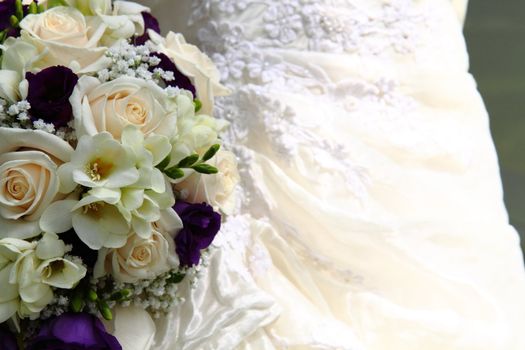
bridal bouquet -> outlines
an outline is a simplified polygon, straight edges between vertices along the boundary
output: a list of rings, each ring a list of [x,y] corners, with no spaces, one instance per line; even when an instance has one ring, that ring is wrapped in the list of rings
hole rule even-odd
[[[146,310],[153,319],[164,317],[181,299],[177,286],[183,279],[195,277],[204,251],[210,246],[221,225],[221,215],[231,211],[233,187],[238,178],[234,156],[221,149],[218,134],[227,124],[211,117],[214,96],[226,94],[227,90],[218,83],[219,75],[211,61],[195,47],[186,43],[182,36],[171,32],[165,37],[161,36],[158,23],[146,7],[129,1],[91,0],[26,1],[6,0],[0,2],[1,71],[0,76],[0,348],[5,349],[121,349],[119,341],[108,328],[115,313],[133,307]]]

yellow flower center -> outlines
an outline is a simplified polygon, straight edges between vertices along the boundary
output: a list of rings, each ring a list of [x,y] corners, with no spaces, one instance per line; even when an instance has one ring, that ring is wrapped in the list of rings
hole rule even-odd
[[[110,174],[113,167],[113,164],[104,160],[100,158],[96,158],[96,159],[92,161],[87,165],[86,169],[86,173],[92,181],[99,181],[108,177]]]

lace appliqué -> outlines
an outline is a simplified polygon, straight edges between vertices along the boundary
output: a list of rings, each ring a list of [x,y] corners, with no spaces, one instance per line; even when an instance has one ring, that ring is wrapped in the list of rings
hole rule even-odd
[[[402,54],[413,52],[421,40],[418,29],[421,23],[427,23],[426,9],[417,8],[411,0],[389,0],[376,8],[364,9],[356,5],[350,0],[326,0],[322,1],[304,0],[275,1],[269,0],[200,0],[194,2],[190,23],[198,23],[201,29],[200,38],[204,43],[223,43],[229,47],[236,41],[252,42],[259,47],[287,47],[305,50],[337,53],[346,52],[367,55],[379,55],[390,50]],[[238,13],[250,8],[258,15],[260,29],[248,34],[239,28],[244,24],[237,21]],[[218,15],[229,20],[222,22],[220,27],[213,21],[209,22],[204,20]],[[214,34],[216,40],[204,40]],[[230,30],[224,30],[226,22]],[[231,37],[240,36],[241,40]],[[238,27],[237,31],[230,29]]]

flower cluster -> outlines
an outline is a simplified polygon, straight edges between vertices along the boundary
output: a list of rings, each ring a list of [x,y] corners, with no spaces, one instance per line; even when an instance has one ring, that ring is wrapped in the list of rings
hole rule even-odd
[[[7,348],[43,349],[60,348],[91,349],[120,349],[119,341],[104,328],[100,318],[111,320],[123,308],[139,308],[148,312],[153,319],[162,317],[183,300],[177,285],[186,279],[191,285],[205,263],[206,253],[220,229],[223,215],[230,213],[234,204],[234,187],[238,180],[235,156],[221,148],[219,134],[228,124],[213,117],[213,98],[229,92],[219,82],[219,74],[210,59],[176,33],[161,36],[158,23],[147,7],[128,1],[94,0],[27,1],[7,0],[0,3],[0,40],[2,44],[0,80],[0,228],[0,337]]]

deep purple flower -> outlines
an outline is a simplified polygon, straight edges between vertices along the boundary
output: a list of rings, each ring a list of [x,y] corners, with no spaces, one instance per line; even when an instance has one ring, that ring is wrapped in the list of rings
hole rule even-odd
[[[169,86],[178,87],[182,89],[188,90],[192,92],[193,96],[196,96],[196,90],[190,79],[179,71],[174,62],[166,55],[159,52],[155,52],[151,55],[160,58],[160,63],[156,66],[152,67],[152,72],[156,68],[160,68],[165,71],[169,71],[173,72],[175,80],[169,81],[164,82]]]
[[[19,33],[19,29],[12,28],[10,21],[10,17],[15,14],[15,0],[7,0],[0,2],[0,31],[8,29],[7,36],[17,36]]]
[[[15,338],[11,332],[3,328],[0,328],[0,349],[5,350],[18,350],[18,346]]]
[[[201,250],[210,246],[221,226],[221,215],[213,211],[212,207],[206,203],[198,204],[193,204],[182,201],[178,201],[173,207],[182,220],[183,227],[175,238],[176,247],[176,251],[179,257],[180,262],[182,266],[189,266],[198,265],[201,257]]]
[[[31,116],[35,119],[42,119],[47,123],[52,123],[56,127],[66,126],[72,118],[72,108],[69,99],[78,80],[78,76],[68,68],[61,66],[55,66],[44,69],[37,74],[29,73],[25,75],[29,83],[29,87],[27,99],[31,106]]]
[[[158,20],[152,15],[148,12],[141,12],[144,22],[144,27],[145,27],[143,35],[134,38],[134,44],[137,45],[144,45],[150,38],[149,39],[148,29],[150,29],[160,34],[160,28]]]
[[[10,17],[15,14],[15,0],[5,0],[1,2],[0,3],[0,30],[3,30],[11,26],[10,21]]]
[[[100,320],[94,316],[86,313],[66,313],[44,323],[37,336],[32,339],[26,350],[123,350],[115,337],[106,332],[104,326]]]

